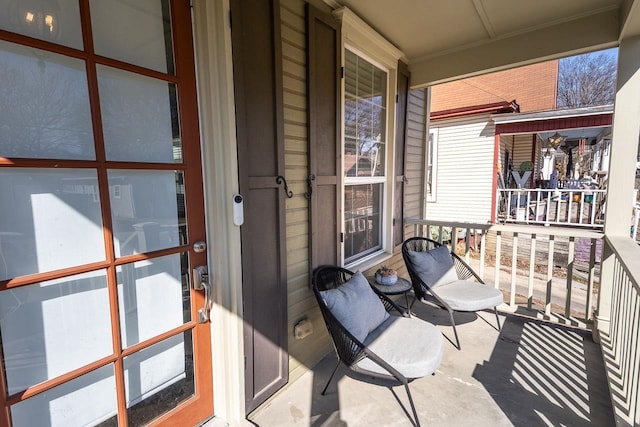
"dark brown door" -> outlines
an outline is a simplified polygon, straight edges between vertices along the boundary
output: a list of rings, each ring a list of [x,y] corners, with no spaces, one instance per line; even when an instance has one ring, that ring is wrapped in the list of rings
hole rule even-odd
[[[231,4],[232,20],[232,39],[235,89],[240,192],[244,198],[244,223],[241,227],[243,284],[245,373],[245,402],[248,414],[288,381],[288,359],[286,325],[287,319],[285,225],[284,155],[283,138],[279,1],[265,1],[233,0]]]
[[[311,270],[320,265],[327,264],[337,265],[340,261],[340,233],[339,214],[341,181],[340,170],[341,154],[339,150],[340,126],[340,62],[341,42],[339,25],[333,17],[321,12],[307,3],[308,112],[309,134],[309,188],[307,196],[310,200],[310,266]]]
[[[213,414],[210,325],[198,321],[197,310],[204,305],[204,294],[192,291],[188,276],[193,267],[206,264],[206,251],[194,250],[194,243],[205,238],[204,209],[198,119],[189,2],[123,0],[116,2],[14,2],[0,16],[0,331],[2,339],[0,374],[0,426],[93,425],[198,425]]]

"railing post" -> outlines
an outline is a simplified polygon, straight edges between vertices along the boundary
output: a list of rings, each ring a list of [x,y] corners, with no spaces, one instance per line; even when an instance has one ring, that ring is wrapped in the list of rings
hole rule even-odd
[[[512,239],[512,260],[511,273],[510,300],[510,305],[511,309],[515,310],[516,306],[515,302],[516,298],[517,265],[518,239],[518,233],[514,231]]]
[[[603,239],[602,258],[601,262],[600,277],[597,308],[596,309],[594,327],[594,340],[599,343],[599,334],[603,333],[608,335],[610,332],[610,324],[611,318],[613,282],[615,269],[615,256],[606,239]]]
[[[586,321],[592,320],[593,316],[593,292],[595,277],[595,271],[597,248],[597,240],[592,238],[590,241],[590,256],[588,272],[588,280],[586,300]]]
[[[573,274],[575,258],[575,239],[572,235],[569,239],[568,258],[567,268],[566,289],[565,312],[565,317],[570,319],[571,315],[571,306],[572,288]]]
[[[530,261],[529,274],[527,302],[527,308],[532,311],[533,305],[533,294],[534,284],[535,264],[536,242],[536,234],[531,234],[530,251]]]
[[[483,281],[485,279],[484,275],[485,267],[486,244],[487,238],[488,230],[486,229],[482,229],[481,232],[481,236],[480,259],[480,270],[479,274]]]
[[[495,257],[494,280],[494,285],[496,289],[501,289],[499,284],[500,280],[499,278],[500,274],[501,256],[501,231],[496,231],[496,253]]]
[[[547,284],[545,302],[545,315],[550,317],[551,313],[551,300],[553,277],[554,259],[554,236],[550,234],[549,239],[549,252],[547,274]]]

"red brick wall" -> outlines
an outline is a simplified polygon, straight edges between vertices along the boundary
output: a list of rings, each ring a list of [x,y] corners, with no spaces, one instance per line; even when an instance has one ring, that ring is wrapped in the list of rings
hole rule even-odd
[[[557,90],[558,60],[546,62],[446,83],[432,87],[431,111],[434,112],[494,103],[502,101],[510,102],[515,99],[519,105],[521,112],[525,112],[551,110],[555,108]]]

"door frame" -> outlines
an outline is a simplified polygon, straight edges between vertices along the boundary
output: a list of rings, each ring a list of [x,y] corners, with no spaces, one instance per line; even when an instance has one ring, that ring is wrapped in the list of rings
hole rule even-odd
[[[238,173],[235,106],[231,42],[230,6],[228,0],[213,2],[206,0],[194,0],[192,13],[200,118],[201,154],[202,158],[210,279],[212,285],[213,303],[211,315],[214,403],[215,415],[231,423],[245,419],[244,357],[242,304],[242,276],[240,228],[232,223],[232,196],[239,191]]]

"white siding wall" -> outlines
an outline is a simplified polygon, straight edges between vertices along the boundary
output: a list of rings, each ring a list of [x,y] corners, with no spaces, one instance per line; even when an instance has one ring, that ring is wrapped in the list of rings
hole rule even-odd
[[[495,126],[487,115],[431,122],[431,129],[438,128],[437,190],[436,201],[427,203],[426,214],[427,219],[439,220],[483,222],[490,221],[492,198]]]

